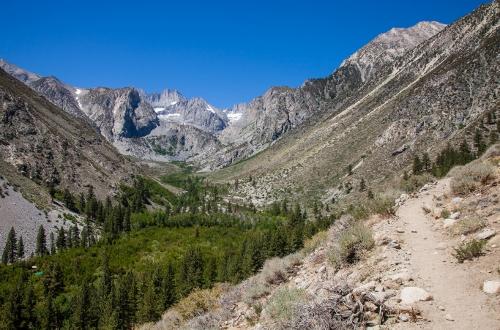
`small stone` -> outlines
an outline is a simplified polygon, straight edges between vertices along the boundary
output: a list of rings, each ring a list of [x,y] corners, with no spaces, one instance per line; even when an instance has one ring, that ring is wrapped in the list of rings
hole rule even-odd
[[[411,230],[411,233],[417,233],[417,230]]]
[[[405,305],[409,305],[419,301],[427,301],[432,300],[432,296],[425,290],[421,288],[417,287],[406,287],[401,290],[400,296],[401,300],[401,303]]]
[[[409,319],[408,315],[406,314],[400,314],[398,318],[399,318],[399,320],[403,322],[407,322]]]
[[[457,218],[458,220],[461,214],[460,212],[456,212],[452,213],[449,217],[449,218],[457,220]]]
[[[398,228],[396,230],[397,233],[403,233],[406,231],[402,230],[404,229]]]
[[[442,306],[438,306],[438,309],[442,311],[445,311],[445,308]]]
[[[485,281],[483,284],[483,292],[487,293],[488,294],[495,294],[500,293],[500,281],[498,280],[495,280],[491,281]]]
[[[479,233],[476,235],[476,239],[481,240],[486,240],[496,235],[496,231],[495,230],[490,228],[485,228],[487,229],[484,229]]]
[[[452,203],[457,204],[458,204],[464,199],[460,197],[455,197],[452,199]]]
[[[446,320],[450,321],[454,321],[453,317],[449,314],[446,314],[445,317]]]
[[[442,243],[438,243],[438,245],[436,247],[437,250],[445,250],[447,248],[447,244],[444,242],[440,242]]]

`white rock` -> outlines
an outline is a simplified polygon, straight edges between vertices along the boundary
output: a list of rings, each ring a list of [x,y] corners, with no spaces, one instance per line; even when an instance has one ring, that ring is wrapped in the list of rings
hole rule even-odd
[[[407,322],[409,319],[408,315],[404,314],[400,314],[399,316],[399,320],[403,322]]]
[[[454,225],[457,221],[457,220],[449,218],[448,218],[443,221],[443,228],[448,228]]]
[[[454,197],[452,200],[453,203],[455,204],[459,204],[463,199],[464,198],[458,197]]]
[[[500,293],[500,281],[498,280],[494,281],[485,281],[483,284],[483,292],[487,293],[488,294],[495,294]]]
[[[490,238],[496,235],[496,231],[495,230],[490,228],[485,228],[487,229],[484,229],[476,235],[476,239],[481,240],[485,240]]]
[[[449,217],[449,218],[457,220],[457,218],[458,220],[461,214],[460,212],[456,212],[452,213]]]
[[[402,283],[410,281],[412,279],[409,273],[405,272],[401,272],[390,276],[390,279],[399,283]]]
[[[454,321],[453,317],[449,314],[446,314],[445,317],[446,320],[450,321]]]
[[[406,287],[401,290],[400,296],[401,300],[401,303],[405,305],[409,305],[419,301],[427,301],[432,299],[432,296],[425,290],[421,288],[417,287]]]
[[[445,311],[445,307],[442,306],[438,306],[438,309],[442,311]]]

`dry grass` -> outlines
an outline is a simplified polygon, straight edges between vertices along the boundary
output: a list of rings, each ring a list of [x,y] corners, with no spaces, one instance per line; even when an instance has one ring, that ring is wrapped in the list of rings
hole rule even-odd
[[[465,235],[473,233],[487,226],[487,222],[485,219],[475,216],[469,216],[457,222],[451,229],[451,233],[454,235]]]
[[[408,193],[414,192],[418,190],[427,183],[432,182],[434,179],[432,175],[428,173],[423,173],[425,174],[417,175],[413,175],[409,177],[406,180],[402,179],[399,183],[399,188]]]
[[[473,162],[466,165],[453,168],[449,174],[452,178],[451,183],[451,188],[453,193],[459,195],[465,195],[475,191],[493,179],[495,175],[495,168],[491,165],[487,163],[477,162]]]

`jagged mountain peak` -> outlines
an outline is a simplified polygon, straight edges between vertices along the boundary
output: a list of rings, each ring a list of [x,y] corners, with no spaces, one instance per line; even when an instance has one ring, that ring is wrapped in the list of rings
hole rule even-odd
[[[28,84],[41,78],[42,77],[38,75],[29,71],[23,69],[13,64],[8,62],[1,58],[0,59],[0,68],[1,68],[9,74],[19,80],[27,84]]]
[[[174,89],[165,89],[159,93],[155,93],[145,94],[145,97],[148,101],[153,107],[166,107],[171,106],[183,101],[187,100],[178,90]]]
[[[369,79],[376,69],[376,68],[394,60],[416,46],[434,36],[446,27],[446,25],[435,21],[423,21],[407,28],[393,28],[386,32],[381,34],[376,37],[366,45],[354,53],[340,64],[340,68],[346,67],[350,65],[357,67],[361,74],[361,78],[363,82]]]

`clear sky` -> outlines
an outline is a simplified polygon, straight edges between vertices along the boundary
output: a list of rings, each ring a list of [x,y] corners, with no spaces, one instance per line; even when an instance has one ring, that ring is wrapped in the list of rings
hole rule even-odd
[[[423,20],[434,20],[449,24],[487,1],[473,0],[369,0],[325,1],[315,0],[191,1],[118,1],[2,0],[0,26],[0,57],[31,71],[44,75],[53,75],[74,86],[87,87],[105,86],[110,87],[136,86],[150,92],[170,88],[178,89],[188,97],[201,96],[216,106],[223,107],[250,100],[272,86],[298,86],[307,78],[322,77],[331,73],[341,61],[377,35],[394,27],[407,27]]]

